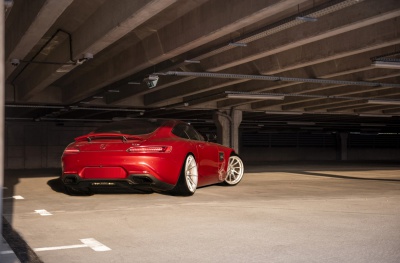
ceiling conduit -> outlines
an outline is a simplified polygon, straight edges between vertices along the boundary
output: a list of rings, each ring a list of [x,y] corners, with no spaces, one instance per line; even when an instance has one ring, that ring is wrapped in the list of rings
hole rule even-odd
[[[157,75],[176,76],[183,76],[202,77],[217,78],[240,79],[272,81],[296,82],[313,83],[325,84],[348,85],[367,86],[372,87],[385,87],[400,88],[400,84],[392,83],[371,82],[367,81],[355,81],[337,80],[314,78],[296,78],[282,77],[267,75],[251,75],[237,74],[221,73],[199,72],[187,72],[173,71],[169,71],[165,73],[156,73]]]

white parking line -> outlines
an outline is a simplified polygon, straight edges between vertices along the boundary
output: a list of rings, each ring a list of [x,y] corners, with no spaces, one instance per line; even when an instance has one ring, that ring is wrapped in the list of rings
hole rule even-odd
[[[11,250],[7,250],[5,251],[0,251],[0,255],[12,254],[15,252]]]
[[[35,210],[35,213],[37,213],[42,216],[48,216],[53,215],[51,213],[43,209],[41,210]]]
[[[36,248],[32,249],[36,252],[48,251],[61,250],[70,249],[83,248],[87,247],[90,248],[95,251],[100,252],[108,251],[112,250],[108,247],[99,242],[93,238],[88,238],[84,239],[80,239],[80,240],[83,244],[64,246],[50,247]],[[7,250],[5,251],[0,251],[0,255],[3,255],[15,253],[11,250]]]
[[[32,249],[36,252],[46,251],[59,250],[71,249],[78,248],[89,247],[85,244],[82,244],[78,245],[63,246],[53,247],[48,247]]]

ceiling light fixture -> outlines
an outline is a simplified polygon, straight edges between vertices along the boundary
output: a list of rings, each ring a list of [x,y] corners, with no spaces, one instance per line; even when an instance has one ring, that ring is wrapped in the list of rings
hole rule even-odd
[[[140,85],[141,83],[140,82],[130,81],[129,80],[128,85]]]
[[[299,122],[294,121],[290,121],[286,123],[289,125],[316,125],[316,123],[314,122],[303,122],[299,121]]]
[[[108,108],[90,107],[81,107],[74,105],[70,106],[71,109],[87,110],[98,111],[112,111],[129,112],[141,112],[145,110],[141,109],[136,109],[118,108]]]
[[[375,60],[377,61],[373,61],[371,65],[378,68],[398,69],[400,69],[400,60],[399,62],[395,61],[385,61]]]
[[[184,60],[185,63],[194,63],[198,64],[201,62],[198,60]]]
[[[378,114],[359,114],[360,117],[388,117],[386,118],[392,117],[392,115]]]
[[[373,104],[390,105],[400,105],[400,100],[385,100],[375,99],[371,99],[366,102],[369,104]]]
[[[262,93],[240,92],[235,93],[229,92],[225,92],[226,94],[226,98],[241,99],[247,99],[266,100],[284,100],[284,96],[278,95],[274,95]]]
[[[318,21],[318,19],[313,17],[307,16],[297,16],[296,19],[299,20],[307,22],[314,22]]]
[[[265,111],[265,114],[276,114],[280,115],[278,114],[285,115],[301,115],[304,113],[302,112],[298,112],[282,111]]]
[[[247,47],[247,44],[246,43],[236,42],[230,42],[229,44],[230,46],[239,47]]]
[[[365,127],[385,127],[386,125],[387,124],[373,123],[360,123],[360,126]]]

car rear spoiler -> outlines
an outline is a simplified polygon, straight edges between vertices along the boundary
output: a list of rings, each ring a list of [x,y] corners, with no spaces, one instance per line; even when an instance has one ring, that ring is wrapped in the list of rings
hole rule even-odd
[[[75,137],[75,141],[82,141],[86,140],[89,142],[90,142],[94,139],[105,139],[110,138],[108,139],[118,138],[122,139],[123,142],[125,142],[131,139],[142,140],[144,140],[144,138],[140,136],[131,135],[127,134],[113,133],[91,133],[93,134],[89,134],[77,137],[76,139]]]

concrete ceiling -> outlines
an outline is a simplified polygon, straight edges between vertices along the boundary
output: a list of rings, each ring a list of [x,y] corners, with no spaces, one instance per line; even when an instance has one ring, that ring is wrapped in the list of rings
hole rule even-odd
[[[14,0],[12,7],[6,7],[5,42],[6,120],[108,120],[120,117],[156,117],[195,120],[210,120],[216,110],[228,113],[233,109],[243,110],[244,123],[271,126],[295,120],[306,126],[311,122],[332,127],[388,127],[387,131],[399,132],[400,104],[395,104],[400,98],[400,69],[374,67],[371,63],[374,58],[400,60],[400,0],[349,0],[345,1],[305,0],[121,0],[117,1],[105,0]],[[227,92],[254,93],[285,96],[283,100],[260,98],[246,99],[228,98]],[[144,80],[150,74],[156,74],[159,79],[156,87],[149,89]],[[277,76],[275,80],[260,80],[260,76]],[[172,72],[186,72],[187,76],[173,76]],[[385,101],[378,104],[368,103],[372,99]],[[194,73],[218,73],[200,77]],[[20,61],[18,67],[11,64],[16,58]],[[86,60],[87,53],[93,54],[93,59]]]

